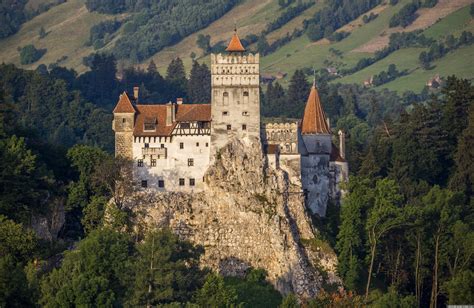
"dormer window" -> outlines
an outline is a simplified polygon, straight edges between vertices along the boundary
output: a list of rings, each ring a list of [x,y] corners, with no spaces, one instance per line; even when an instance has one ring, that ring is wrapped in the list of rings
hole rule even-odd
[[[145,118],[144,125],[144,131],[156,131],[156,128],[157,120],[154,116],[153,118]]]

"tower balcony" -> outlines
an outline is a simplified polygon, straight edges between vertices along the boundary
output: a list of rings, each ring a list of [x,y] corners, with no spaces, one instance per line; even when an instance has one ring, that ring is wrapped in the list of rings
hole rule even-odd
[[[142,149],[142,155],[146,156],[147,155],[154,155],[158,156],[162,158],[166,158],[167,156],[167,150],[166,148],[152,147],[145,147],[143,148]]]

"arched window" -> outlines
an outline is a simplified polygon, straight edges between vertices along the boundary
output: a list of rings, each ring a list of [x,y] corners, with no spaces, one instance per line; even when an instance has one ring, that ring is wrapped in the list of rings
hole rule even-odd
[[[224,92],[223,95],[223,105],[228,105],[229,103],[229,94],[228,92]]]
[[[243,94],[243,104],[248,104],[249,100],[249,93],[248,91],[244,91]]]

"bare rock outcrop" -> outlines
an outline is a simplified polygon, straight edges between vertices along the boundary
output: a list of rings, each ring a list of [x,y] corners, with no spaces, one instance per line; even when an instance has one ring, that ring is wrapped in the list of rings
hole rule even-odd
[[[288,173],[282,170],[268,167],[259,140],[232,140],[219,152],[214,163],[208,170],[205,176],[206,189],[202,192],[194,193],[164,193],[142,192],[137,193],[129,200],[129,204],[136,212],[136,228],[169,227],[180,236],[204,247],[205,251],[201,261],[203,265],[210,267],[225,275],[241,275],[250,267],[267,269],[269,281],[282,293],[294,292],[301,297],[311,297],[317,294],[323,284],[323,279],[328,279],[330,283],[337,283],[339,278],[334,274],[336,258],[333,253],[312,248],[302,244],[313,241],[318,230],[313,230],[310,218],[306,212],[303,194],[294,191]]]

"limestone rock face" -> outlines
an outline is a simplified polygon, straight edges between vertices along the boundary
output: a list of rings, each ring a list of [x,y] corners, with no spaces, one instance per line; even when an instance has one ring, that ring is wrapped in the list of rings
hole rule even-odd
[[[131,208],[136,211],[136,228],[169,227],[180,236],[204,247],[205,251],[201,261],[203,266],[211,267],[224,275],[241,275],[250,267],[267,269],[269,281],[282,293],[294,292],[301,297],[309,297],[317,294],[323,283],[323,277],[329,278],[329,283],[339,281],[335,274],[335,254],[319,251],[311,251],[302,244],[314,238],[317,231],[313,230],[311,222],[304,205],[304,196],[300,193],[295,193],[287,172],[280,169],[269,168],[262,152],[260,141],[256,139],[233,140],[220,150],[213,165],[209,168],[204,178],[206,189],[199,193],[170,193],[138,192],[129,200]]]
[[[64,198],[57,198],[51,201],[47,212],[42,214],[36,214],[31,217],[31,227],[39,238],[45,240],[52,241],[57,239],[59,233],[65,222],[66,217],[65,213]]]

